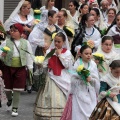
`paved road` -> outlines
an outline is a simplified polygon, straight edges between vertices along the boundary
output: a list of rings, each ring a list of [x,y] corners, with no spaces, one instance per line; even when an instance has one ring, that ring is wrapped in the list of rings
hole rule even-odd
[[[19,115],[17,117],[13,117],[11,116],[11,112],[7,112],[6,110],[6,106],[4,104],[1,109],[0,107],[0,120],[33,120],[33,109],[34,103],[37,93],[38,92],[33,92],[30,94],[29,94],[26,92],[22,92],[21,94],[20,101],[20,105],[18,106],[20,106],[18,110]]]

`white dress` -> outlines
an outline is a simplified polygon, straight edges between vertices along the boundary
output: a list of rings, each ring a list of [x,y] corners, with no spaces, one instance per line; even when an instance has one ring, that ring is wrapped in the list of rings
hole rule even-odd
[[[101,34],[100,33],[96,28],[92,27],[90,28],[86,28],[85,31],[86,31],[85,36],[83,39],[83,42],[85,42],[89,40],[93,40],[95,44],[95,49],[97,49],[100,44],[101,40]]]
[[[97,96],[99,92],[100,85],[99,78],[98,74],[97,67],[94,61],[91,60],[89,64],[90,64],[88,68],[88,63],[83,62],[83,63],[86,69],[87,67],[89,71],[90,69],[90,73],[91,81],[88,86],[84,84],[84,83],[81,79],[81,78],[78,74],[74,75],[73,75],[71,79],[72,79],[71,88],[70,94],[72,94],[72,120],[89,120],[89,118],[97,103]],[[80,64],[80,59],[79,59],[75,62],[74,69],[76,69]]]
[[[11,30],[10,29],[10,26],[16,23],[19,23],[25,25],[33,26],[34,24],[33,25],[34,17],[33,16],[29,14],[28,16],[27,14],[27,20],[26,21],[22,21],[18,13],[17,13],[7,25],[6,30],[7,31]]]

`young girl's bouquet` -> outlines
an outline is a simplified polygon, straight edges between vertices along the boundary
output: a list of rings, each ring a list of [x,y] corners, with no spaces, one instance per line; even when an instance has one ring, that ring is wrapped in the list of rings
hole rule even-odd
[[[83,63],[82,65],[79,65],[76,70],[76,71],[78,74],[79,75],[80,75],[83,81],[86,85],[88,85],[88,81],[87,78],[89,77],[90,73],[90,71],[85,68],[84,67]]]
[[[100,65],[101,67],[104,71],[106,71],[103,65],[104,59],[104,55],[100,53],[97,53],[97,52],[93,54],[94,59],[99,62],[97,64],[98,68]]]

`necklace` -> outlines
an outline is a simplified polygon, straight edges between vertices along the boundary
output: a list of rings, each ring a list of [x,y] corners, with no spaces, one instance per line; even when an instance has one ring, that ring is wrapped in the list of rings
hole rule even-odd
[[[92,28],[92,32],[93,33],[89,34],[85,31],[85,34],[89,36],[93,35],[93,34],[95,30],[96,29]]]

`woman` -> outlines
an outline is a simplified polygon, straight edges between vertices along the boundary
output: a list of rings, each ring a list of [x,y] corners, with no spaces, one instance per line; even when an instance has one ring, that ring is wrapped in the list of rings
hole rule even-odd
[[[66,102],[66,98],[68,94],[68,92],[70,88],[70,73],[69,75],[68,70],[72,64],[72,56],[69,50],[70,50],[67,37],[64,32],[58,32],[55,36],[55,37],[51,45],[49,50],[46,52],[48,53],[53,49],[55,48],[56,49],[54,54],[47,60],[43,63],[43,68],[46,67],[48,68],[48,72],[46,78],[46,82],[45,87],[43,90],[39,91],[36,101],[36,105],[34,109],[34,119],[36,120],[40,119],[51,120],[60,120],[61,115],[63,111]]]
[[[116,52],[118,52],[119,54],[120,50],[120,21],[119,23],[120,19],[120,12],[118,12],[113,22],[109,28],[108,27],[107,34],[108,36],[112,36],[114,40],[114,44]]]
[[[78,50],[74,51],[76,46],[81,45],[85,42],[89,40],[91,40],[92,44],[94,44],[94,51],[96,51],[99,45],[101,40],[101,36],[99,31],[94,27],[94,23],[95,21],[93,16],[89,13],[86,14],[82,16],[84,17],[82,17],[81,22],[79,26],[80,26],[78,29],[77,33],[75,35],[72,45],[72,52],[74,57],[75,55],[75,54],[79,49],[79,48],[78,46]]]
[[[4,30],[9,31],[11,25],[17,23],[18,23],[22,24],[24,29],[23,36],[23,37],[27,39],[27,38],[29,34],[32,30],[32,28],[34,24],[34,18],[32,14],[31,16],[31,4],[30,2],[26,0],[21,0],[23,1],[20,1],[18,5],[11,15],[10,16],[8,20],[6,20],[5,24],[4,22],[5,28],[6,29]]]
[[[41,47],[45,47],[49,48],[50,45],[52,41],[52,35],[53,33],[58,31],[59,29],[60,28],[56,25],[55,25],[58,19],[56,11],[52,10],[51,9],[48,13],[48,16],[46,16],[46,20],[43,21],[36,25],[33,30],[30,34],[28,39],[30,42],[32,46],[33,52],[35,55],[35,51],[37,46]]]
[[[49,10],[53,10],[57,12],[58,12],[58,10],[55,6],[54,8],[55,0],[45,0],[45,6],[44,6],[40,8],[41,14],[41,19],[40,17],[41,21],[45,21],[43,20],[45,19],[47,15]]]
[[[93,8],[90,10],[90,14],[94,16],[96,28],[97,26],[99,30],[103,30],[107,28],[104,22],[103,17],[99,9],[100,8]]]
[[[113,8],[109,8],[107,12],[107,18],[105,22],[106,22],[107,27],[109,27],[111,25],[115,18],[116,14],[116,10]]]
[[[79,5],[77,1],[73,0],[71,0],[69,3],[69,9],[68,13],[72,18],[73,22],[74,20],[75,29],[77,29],[79,24],[78,17],[79,19],[80,12],[79,14],[78,9]]]
[[[79,23],[80,22],[83,15],[88,13],[89,11],[89,6],[86,4],[82,4],[79,10],[80,14],[79,18],[78,19]]]

